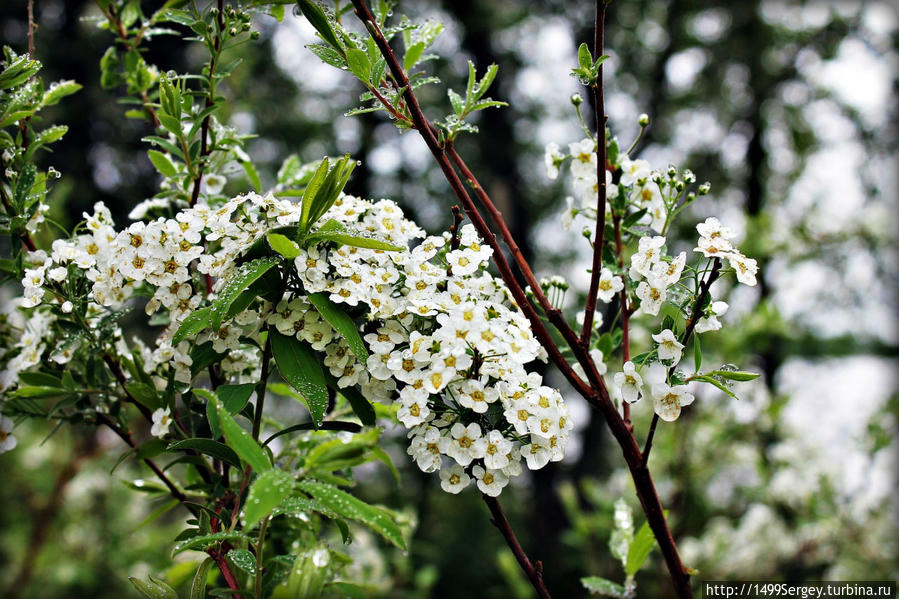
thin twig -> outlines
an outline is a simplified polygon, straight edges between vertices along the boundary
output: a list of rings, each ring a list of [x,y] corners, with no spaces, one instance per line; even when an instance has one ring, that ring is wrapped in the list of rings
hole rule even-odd
[[[542,568],[539,560],[536,567],[529,559],[520,544],[510,524],[506,518],[497,498],[482,494],[483,499],[492,515],[492,522],[502,534],[522,569],[526,574],[539,597],[543,599],[550,599],[550,595],[542,578]]]
[[[209,92],[205,101],[205,107],[209,108],[214,104],[215,86],[214,70],[216,66],[216,58],[221,46],[221,38],[224,34],[224,0],[217,0],[218,13],[217,18],[218,31],[213,42],[213,54],[210,59],[209,68]],[[194,206],[198,199],[205,166],[204,159],[209,156],[208,138],[211,114],[207,114],[201,123],[201,146],[200,153],[201,159],[197,166],[197,177],[194,181],[190,202],[190,206]]]
[[[596,167],[597,183],[597,203],[596,228],[593,246],[592,268],[580,341],[582,346],[589,347],[593,326],[599,279],[601,275],[606,213],[606,140],[605,131],[606,117],[604,107],[603,78],[603,65],[600,63],[596,82],[592,89],[594,100],[597,145],[597,163]],[[594,35],[594,61],[598,60],[603,53],[604,26],[606,7],[606,0],[596,0]]]
[[[27,6],[28,26],[28,48],[29,58],[33,60],[35,56],[34,31],[35,27],[34,16],[34,0],[28,0]]]
[[[623,273],[623,248],[621,232],[621,221],[620,216],[613,216],[613,226],[615,238],[616,253],[618,260],[618,267],[622,270],[621,279],[623,286],[620,293],[620,306],[622,338],[622,361],[626,362],[630,360],[629,336],[629,328],[631,312],[628,305],[627,286],[626,276]],[[623,418],[626,426],[633,432],[633,428],[630,417],[630,404],[627,402],[623,402]]]
[[[691,316],[687,323],[684,334],[680,342],[683,346],[687,345],[694,330],[697,322],[701,315],[701,310],[710,291],[711,284],[720,276],[721,261],[719,258],[715,258],[710,272],[708,278],[704,281],[700,287],[700,292],[695,302]],[[659,419],[658,414],[654,414],[647,436],[642,455],[642,459],[644,466],[648,464],[649,457],[657,424]],[[668,376],[670,377],[676,366],[676,364],[669,369]]]

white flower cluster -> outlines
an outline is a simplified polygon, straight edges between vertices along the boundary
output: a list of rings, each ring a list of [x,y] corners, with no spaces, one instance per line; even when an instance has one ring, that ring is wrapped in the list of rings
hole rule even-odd
[[[371,202],[342,194],[320,220],[353,236],[371,238],[403,248],[399,252],[320,242],[301,249],[284,279],[285,291],[277,304],[258,299],[214,329],[202,330],[195,340],[172,345],[174,334],[184,319],[223,290],[244,254],[269,231],[301,222],[301,204],[251,193],[212,207],[202,204],[179,211],[174,218],[135,223],[117,232],[104,205],[86,217],[86,232],[58,242],[26,280],[26,306],[60,301],[45,291],[47,279],[60,283],[79,270],[90,283],[88,315],[119,307],[138,291],[148,296],[147,315],[163,310],[161,323],[169,322],[152,349],[135,339],[145,368],[161,389],[167,384],[169,368],[174,368],[174,381],[187,385],[192,382],[190,347],[207,342],[224,357],[220,366],[226,380],[242,382],[259,378],[260,352],[246,338],[258,340],[264,324],[309,343],[340,388],[358,386],[369,400],[399,402],[397,417],[410,431],[410,454],[424,472],[441,470],[442,487],[452,493],[460,492],[474,476],[482,492],[495,495],[522,470],[522,458],[532,470],[562,458],[572,424],[559,392],[542,384],[541,376],[527,372],[524,365],[546,355],[502,282],[484,270],[492,253],[469,224],[461,228],[457,240],[446,235],[428,237],[412,249],[405,249],[426,234],[390,200]],[[347,343],[315,309],[307,296],[323,292],[356,320],[371,354],[364,365]],[[166,436],[172,416],[162,408],[154,413],[153,435]],[[217,279],[211,290],[205,290],[204,280]]]
[[[678,180],[676,167],[671,166],[664,172],[654,171],[646,160],[632,160],[625,154],[613,165],[617,180],[611,168],[605,168],[608,215],[616,204],[619,218],[644,213],[628,225],[631,232],[642,226],[655,233],[639,236],[637,249],[630,257],[629,268],[623,272],[613,266],[603,266],[598,282],[597,299],[607,304],[624,292],[636,296],[642,314],[658,316],[664,302],[683,294],[672,289],[681,285],[687,261],[687,252],[681,252],[676,256],[667,256],[665,232],[670,219],[685,204],[694,200],[695,193],[683,198],[686,186],[695,182],[695,176],[688,170]],[[566,155],[555,142],[546,146],[545,163],[549,179],[557,179],[561,165],[569,160],[573,187],[578,198],[567,197],[568,208],[563,216],[563,225],[567,230],[579,214],[588,217],[587,227],[593,226],[596,217],[597,175],[597,149],[595,140],[586,139],[570,144]],[[658,361],[650,365],[647,379],[656,412],[663,420],[672,421],[678,417],[682,407],[690,404],[694,398],[685,385],[669,385],[667,372],[680,362],[684,346],[668,328],[652,336]],[[732,231],[713,217],[696,226],[701,238],[695,251],[708,258],[726,259],[740,282],[751,286],[756,284],[757,262],[746,257],[732,245]],[[623,401],[633,403],[640,399],[644,382],[634,362],[626,361],[621,372],[614,373],[614,385]],[[721,329],[719,317],[729,308],[725,302],[715,301],[706,306],[695,326],[695,334]],[[601,352],[594,350],[598,357],[597,366],[603,374],[606,369]],[[708,184],[699,185],[700,196],[708,192]],[[699,267],[688,270],[699,276]]]

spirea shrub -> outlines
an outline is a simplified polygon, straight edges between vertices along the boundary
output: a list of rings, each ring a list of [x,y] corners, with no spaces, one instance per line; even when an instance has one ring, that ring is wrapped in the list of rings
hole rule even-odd
[[[498,69],[491,64],[480,78],[470,62],[465,94],[446,90],[452,113],[432,123],[421,112],[414,90],[439,82],[421,69],[443,27],[437,22],[388,24],[392,6],[353,1],[359,27],[307,0],[298,5],[320,36],[310,51],[363,83],[363,105],[347,113],[385,112],[399,128],[422,135],[459,204],[451,230],[430,236],[389,199],[363,199],[343,193],[357,163],[348,156],[305,163],[287,156],[271,189],[265,191],[240,134],[219,121],[224,100],[217,89],[237,63],[222,64],[223,52],[255,38],[248,9],[171,2],[148,17],[133,0],[100,0],[101,26],[118,39],[100,61],[102,87],[125,92],[129,116],[147,124],[148,158],[160,175],[159,193],[136,204],[127,223],[114,223],[109,208],[98,203],[71,232],[46,219],[48,188],[59,172],[39,169],[36,152],[66,134],[65,126],[38,127],[40,110],[80,89],[68,80],[43,89],[37,61],[6,48],[0,77],[3,231],[14,243],[0,267],[22,289],[0,320],[0,452],[14,449],[13,423],[29,417],[108,427],[130,447],[120,459],[137,458],[160,481],[133,486],[170,495],[192,516],[175,542],[175,552],[202,551],[190,595],[203,598],[213,565],[218,593],[267,597],[361,596],[375,589],[344,577],[351,559],[321,527],[334,520],[345,543],[352,537],[347,520],[366,526],[397,547],[405,549],[410,529],[402,516],[353,495],[353,468],[377,460],[397,471],[379,442],[380,428],[396,423],[407,429],[409,457],[449,494],[476,488],[537,593],[548,598],[541,571],[527,559],[496,498],[515,476],[563,459],[574,424],[559,389],[546,384],[536,362],[548,362],[608,422],[633,478],[648,522],[635,534],[632,513],[619,501],[612,549],[625,568],[624,585],[585,577],[587,588],[632,597],[635,575],[657,540],[679,595],[689,597],[689,576],[680,559],[646,463],[658,420],[673,421],[694,401],[695,383],[711,384],[732,396],[731,384],[757,376],[728,366],[703,371],[699,335],[720,329],[727,304],[712,297],[711,283],[732,270],[740,283],[755,285],[756,263],[734,247],[734,234],[714,217],[698,224],[696,249],[676,253],[668,247],[668,228],[683,209],[710,190],[688,171],[660,170],[622,150],[604,126],[566,148],[550,143],[545,156],[548,177],[570,176],[562,229],[580,228],[594,255],[585,307],[576,313],[561,308],[568,285],[558,274],[538,282],[494,204],[452,145],[459,135],[477,133],[470,115],[506,104],[485,96]],[[209,56],[200,74],[164,72],[143,60],[142,45],[173,28],[189,31]],[[573,74],[594,93],[598,121],[603,123],[601,50],[581,46]],[[266,399],[303,403],[309,419],[283,424],[265,412]],[[655,413],[642,450],[637,444],[629,409],[645,396]],[[177,597],[165,580],[131,580],[148,597]],[[645,328],[652,343],[631,357],[631,328]],[[286,18],[283,3],[251,2],[278,19]],[[693,373],[683,371],[684,350],[693,343]],[[224,195],[225,183],[244,187],[240,196]],[[597,304],[615,317],[604,325]]]

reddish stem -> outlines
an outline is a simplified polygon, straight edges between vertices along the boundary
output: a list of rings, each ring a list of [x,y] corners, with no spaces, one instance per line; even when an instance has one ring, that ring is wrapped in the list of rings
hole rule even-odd
[[[538,560],[535,567],[529,559],[522,548],[510,524],[506,518],[497,498],[482,494],[483,499],[491,513],[492,517],[491,521],[502,534],[522,569],[526,574],[540,597],[544,599],[552,599],[542,578],[542,564]]]
[[[598,285],[602,267],[606,211],[606,180],[605,176],[607,155],[606,151],[605,124],[607,119],[604,109],[603,78],[603,65],[600,63],[596,82],[593,87],[597,143],[597,203],[596,228],[593,247],[592,268],[590,281],[584,315],[584,321],[580,341],[585,348],[589,347],[593,327],[594,315],[597,299]],[[603,54],[604,25],[606,6],[605,0],[597,0],[595,14],[594,62]]]

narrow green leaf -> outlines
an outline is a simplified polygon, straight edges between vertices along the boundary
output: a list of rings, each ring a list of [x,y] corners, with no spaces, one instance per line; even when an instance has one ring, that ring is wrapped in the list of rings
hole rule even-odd
[[[723,383],[709,376],[705,375],[693,376],[691,380],[703,382],[713,385],[722,391],[727,395],[735,399],[738,399],[736,395]]]
[[[347,399],[356,415],[365,426],[373,426],[376,420],[374,407],[371,402],[367,400],[357,388],[353,387],[348,387],[337,390],[341,395]]]
[[[226,445],[215,440],[203,438],[192,438],[170,444],[167,449],[169,451],[184,450],[193,450],[212,457],[229,464],[239,469],[241,465],[240,459],[235,451]]]
[[[585,43],[581,43],[578,49],[578,63],[580,67],[588,70],[592,68],[593,62],[591,53],[587,44]]]
[[[64,386],[59,378],[50,374],[39,372],[20,372],[19,375],[20,380],[27,385],[60,388]]]
[[[205,599],[206,595],[206,589],[208,574],[211,568],[215,563],[214,559],[208,556],[200,565],[192,581],[190,589],[189,599]]]
[[[283,335],[276,330],[270,329],[269,336],[273,356],[281,374],[284,378],[305,400],[311,416],[316,426],[320,426],[328,403],[328,395],[325,378],[316,352],[306,343],[299,340],[295,337]]]
[[[255,575],[257,562],[254,555],[249,551],[245,549],[233,549],[226,554],[230,560],[239,568],[250,575]]]
[[[405,541],[398,526],[386,510],[365,503],[352,495],[332,486],[316,482],[302,481],[297,483],[300,489],[324,506],[345,518],[356,520],[362,522],[401,549],[406,549]]]
[[[60,396],[70,394],[71,390],[60,388],[37,386],[22,386],[9,394],[10,398],[31,399],[37,399]]]
[[[238,267],[236,272],[232,274],[217,293],[217,298],[211,308],[210,326],[215,330],[219,327],[223,319],[227,315],[232,302],[251,284],[280,262],[280,257],[268,256],[270,257],[259,258],[243,264]]]
[[[401,478],[400,473],[387,452],[378,446],[374,446],[370,450],[372,454],[380,461],[386,465],[392,474],[398,486],[401,484]]]
[[[192,537],[176,544],[173,551],[173,555],[183,552],[183,551],[196,549],[203,550],[211,546],[224,541],[252,541],[245,533],[235,531],[229,532],[225,531],[211,534]]]
[[[462,117],[465,106],[465,102],[461,96],[457,93],[451,89],[447,89],[447,93],[454,111],[458,117]]]
[[[271,469],[260,475],[251,486],[244,507],[244,529],[250,529],[270,513],[293,492],[294,480],[292,476],[283,470]]]
[[[418,62],[425,48],[425,44],[422,42],[417,42],[407,48],[404,58],[404,70],[408,73]]]
[[[305,17],[306,17],[317,31],[323,40],[329,44],[337,51],[342,51],[342,46],[328,18],[320,7],[313,0],[298,0],[297,4]]]
[[[362,81],[366,83],[370,82],[371,72],[371,65],[367,54],[362,50],[351,48],[346,51],[347,64],[351,72]]]
[[[694,348],[694,366],[697,373],[700,369],[702,364],[702,354],[701,347],[700,338],[699,334],[695,334],[693,338]]]
[[[270,461],[258,443],[242,428],[236,422],[230,413],[223,407],[218,399],[213,399],[216,406],[217,416],[227,443],[235,452],[257,472],[261,473],[271,469]]]
[[[250,161],[241,161],[240,163],[252,186],[257,193],[261,193],[262,189],[262,183],[254,164]]]
[[[288,259],[293,259],[300,255],[300,248],[296,243],[285,236],[277,233],[268,233],[266,236],[268,242],[271,248],[278,253]]]
[[[130,576],[129,580],[137,591],[149,599],[179,599],[177,593],[169,585],[162,581],[151,576],[147,582]]]
[[[364,366],[367,362],[368,351],[353,321],[342,308],[333,302],[323,293],[315,293],[308,296],[309,300],[320,314],[336,331],[342,335],[355,355]]]
[[[742,382],[754,380],[760,376],[760,373],[755,373],[743,371],[716,370],[711,372],[706,373],[706,376],[715,376],[730,380]]]
[[[619,584],[598,576],[587,577],[581,578],[581,582],[585,589],[594,594],[623,599],[627,597],[627,592],[625,587]]]
[[[177,346],[181,341],[195,336],[211,325],[212,312],[210,307],[206,307],[194,311],[184,319],[172,339],[172,345]]]
[[[310,222],[310,216],[314,200],[327,176],[330,162],[326,156],[320,163],[313,176],[308,183],[304,191],[301,203],[302,207],[301,218],[299,225],[302,232],[306,232],[314,223],[314,221]]]
[[[648,522],[644,522],[636,534],[628,549],[625,570],[628,577],[634,576],[644,564],[656,542],[653,532],[649,526]]]
[[[242,384],[232,384],[222,385],[217,388],[215,392],[224,407],[230,414],[234,415],[241,412],[251,396],[256,386],[251,383],[246,383]]]
[[[148,150],[147,153],[150,160],[159,172],[166,177],[171,177],[177,175],[177,169],[168,156],[156,150]]]
[[[338,232],[320,232],[320,230],[306,237],[306,244],[310,246],[322,242],[333,242],[339,245],[386,251],[399,251],[403,249],[402,247],[383,241],[367,237],[357,236],[351,234]]]

